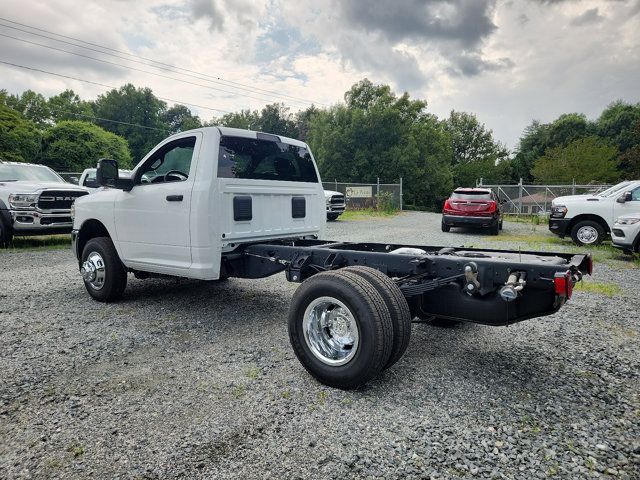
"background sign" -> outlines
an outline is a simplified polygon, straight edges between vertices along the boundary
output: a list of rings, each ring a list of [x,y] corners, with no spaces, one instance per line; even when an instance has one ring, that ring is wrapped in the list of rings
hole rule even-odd
[[[353,198],[368,198],[373,196],[372,191],[372,186],[351,186],[346,188],[346,197]]]

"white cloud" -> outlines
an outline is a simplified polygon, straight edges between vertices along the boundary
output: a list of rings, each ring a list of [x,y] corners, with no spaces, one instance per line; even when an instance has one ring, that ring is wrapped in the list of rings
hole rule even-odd
[[[141,0],[134,2],[114,0],[48,0],[4,0],[1,16],[38,27],[254,87],[327,104],[341,101],[345,90],[365,75],[375,82],[392,84],[396,89],[409,89],[411,96],[428,99],[430,110],[443,117],[452,109],[475,112],[499,138],[513,148],[524,127],[534,118],[549,122],[563,112],[578,111],[594,118],[610,101],[620,98],[636,102],[640,100],[640,62],[639,3],[631,1],[565,1],[437,0],[418,2],[355,1],[223,0]],[[151,87],[157,95],[226,110],[257,108],[279,99],[263,91],[243,94],[240,90],[211,83],[206,88],[89,60],[0,37],[0,59],[117,86],[127,82]],[[15,93],[29,88],[51,95],[70,87],[87,99],[103,92],[105,88],[0,65],[1,87]],[[19,37],[146,70],[154,69],[1,27],[0,34]],[[294,110],[306,106],[289,99],[284,101]],[[216,113],[201,109],[196,111],[207,120]],[[208,82],[184,76],[185,80],[204,84]],[[237,95],[220,92],[216,88],[241,93]],[[179,74],[155,71],[171,77]]]

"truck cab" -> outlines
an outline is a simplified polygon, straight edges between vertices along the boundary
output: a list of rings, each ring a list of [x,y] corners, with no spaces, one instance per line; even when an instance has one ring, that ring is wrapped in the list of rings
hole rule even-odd
[[[569,235],[577,245],[599,245],[611,231],[618,217],[624,215],[640,212],[640,180],[625,181],[598,194],[590,195],[559,197],[553,200],[548,230],[562,237]]]
[[[215,280],[226,274],[221,269],[221,255],[232,251],[241,244],[280,238],[316,238],[325,234],[325,197],[314,159],[306,144],[294,139],[251,131],[221,127],[206,127],[177,134],[164,140],[143,158],[126,179],[116,175],[113,188],[104,188],[76,203],[73,234],[77,255],[81,259],[84,246],[93,236],[106,235],[111,239],[121,261],[130,271],[171,275],[207,280]]]

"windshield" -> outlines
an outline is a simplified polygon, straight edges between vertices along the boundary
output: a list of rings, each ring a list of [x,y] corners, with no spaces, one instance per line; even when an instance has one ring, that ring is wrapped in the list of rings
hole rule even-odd
[[[0,164],[0,181],[32,181],[66,183],[64,180],[48,167],[36,165]]]
[[[622,189],[633,182],[629,181],[624,181],[611,187],[597,194],[598,196],[605,197],[609,196]]]
[[[491,200],[491,196],[490,192],[480,191],[454,191],[451,197],[452,199],[461,200]]]

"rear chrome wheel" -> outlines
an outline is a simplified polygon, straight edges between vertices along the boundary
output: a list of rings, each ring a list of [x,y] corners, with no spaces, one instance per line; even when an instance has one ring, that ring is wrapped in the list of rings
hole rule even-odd
[[[341,269],[316,274],[302,283],[294,295],[291,303],[288,326],[291,345],[298,358],[307,371],[318,380],[326,385],[344,389],[355,388],[368,382],[381,372],[389,360],[393,346],[393,325],[389,310],[383,298],[371,283],[355,273]]]
[[[359,339],[358,325],[352,313],[346,305],[336,298],[326,296],[317,298],[309,304],[304,314],[303,329],[305,340],[313,355],[322,362],[328,365],[337,366],[346,364],[354,357],[358,349]]]

